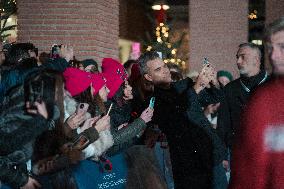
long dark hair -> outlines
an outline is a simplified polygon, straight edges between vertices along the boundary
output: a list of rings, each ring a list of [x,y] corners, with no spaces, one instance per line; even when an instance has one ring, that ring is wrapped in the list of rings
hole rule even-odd
[[[96,116],[99,112],[99,114],[104,113],[104,114],[106,113],[106,109],[104,105],[103,101],[99,95],[99,93],[97,93],[94,97],[91,91],[91,87],[88,87],[87,89],[78,95],[77,95],[73,97],[77,102],[84,103],[88,103],[89,105],[88,113],[89,112],[92,116]]]
[[[62,75],[56,72],[50,71],[44,71],[34,77],[26,83],[25,90],[29,91],[32,86],[35,90],[31,92],[33,92],[40,95],[41,100],[45,101],[49,110],[48,111],[51,115],[55,112],[54,105],[58,107],[60,114],[59,119],[55,120],[55,129],[46,131],[36,138],[34,145],[34,148],[32,160],[33,163],[37,163],[41,160],[49,159],[47,158],[51,157],[55,157],[57,154],[61,154],[61,146],[67,142],[68,140],[63,133],[64,110],[63,97],[64,99],[63,90],[63,79]],[[50,176],[49,181],[53,188],[66,188],[76,189],[77,186],[72,175],[70,167],[69,166],[62,169],[56,171]]]
[[[120,107],[121,107],[129,102],[123,98],[125,95],[124,96],[125,82],[123,82],[115,94],[112,98],[111,101],[116,102],[116,104]]]

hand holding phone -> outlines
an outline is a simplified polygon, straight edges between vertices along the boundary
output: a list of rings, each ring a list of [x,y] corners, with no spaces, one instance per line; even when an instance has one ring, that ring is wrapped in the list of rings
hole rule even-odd
[[[59,58],[60,56],[61,46],[63,45],[53,44],[51,50],[51,57],[54,58]]]
[[[145,109],[140,116],[140,118],[144,120],[146,124],[147,123],[150,121],[151,121],[153,115],[154,109],[150,107],[149,107]]]
[[[76,113],[78,115],[83,114],[87,112],[89,105],[88,103],[81,103],[77,106]]]

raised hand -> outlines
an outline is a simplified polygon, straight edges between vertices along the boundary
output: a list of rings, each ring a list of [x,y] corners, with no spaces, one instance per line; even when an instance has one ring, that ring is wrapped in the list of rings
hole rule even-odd
[[[146,124],[147,123],[150,122],[152,118],[154,110],[154,109],[149,107],[145,109],[142,113],[140,117],[140,118],[144,120]]]
[[[28,181],[23,187],[20,187],[20,189],[34,189],[41,188],[41,186],[38,181],[31,177],[30,178],[29,176]]]
[[[106,115],[96,121],[95,125],[94,126],[98,132],[100,132],[106,130],[110,128],[110,116],[108,115]]]
[[[68,126],[72,129],[76,129],[77,128],[86,120],[86,115],[85,117],[86,112],[81,112],[77,114],[77,113],[72,114],[67,120],[67,122]]]
[[[198,76],[195,84],[193,88],[194,88],[197,94],[206,87],[208,86],[213,77],[212,78],[212,74],[214,70],[210,64],[206,64],[202,69]]]
[[[35,108],[33,108],[32,109],[31,104],[30,102],[26,102],[26,109],[28,113],[33,114],[38,114],[42,115],[45,119],[48,119],[48,114],[45,103],[43,102],[45,101],[40,102],[36,102],[38,101],[34,102],[34,104]]]
[[[74,55],[74,52],[72,47],[68,47],[67,45],[62,45],[60,51],[60,57],[65,58],[67,62],[68,62],[73,59]]]

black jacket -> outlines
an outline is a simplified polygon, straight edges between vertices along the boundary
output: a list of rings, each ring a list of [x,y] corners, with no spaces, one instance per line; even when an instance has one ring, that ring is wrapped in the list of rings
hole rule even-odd
[[[158,125],[162,132],[166,134],[170,150],[173,173],[175,184],[175,188],[191,188],[206,189],[211,187],[213,160],[213,148],[211,139],[202,128],[191,122],[188,118],[188,98],[187,89],[190,88],[193,83],[189,83],[188,79],[185,85],[181,85],[173,84],[170,89],[167,90],[155,87],[154,95],[156,98],[153,122],[154,121]]]
[[[24,108],[25,104],[24,89],[23,85],[25,80],[28,79],[43,70],[50,69],[62,71],[70,64],[64,59],[59,59],[57,60],[50,60],[50,62],[42,66],[24,70],[25,69],[20,69],[8,70],[5,74],[1,73],[2,78],[1,79],[0,92],[0,146],[0,180],[4,183],[9,185],[14,188],[18,188],[26,184],[28,180],[28,173],[26,169],[26,162],[31,158],[33,149],[31,148],[36,137],[51,126],[54,126],[54,120],[47,120],[39,115],[27,115]],[[53,104],[47,104],[48,109],[52,109],[54,113]],[[48,95],[48,93],[43,93]]]
[[[242,77],[235,80],[226,85],[223,89],[224,97],[221,104],[218,114],[217,132],[228,148],[232,147],[234,137],[238,129],[240,124],[241,114],[245,107],[248,101],[250,96],[256,87],[267,81],[269,78],[264,70],[255,76],[247,78]],[[249,93],[241,83],[241,80],[245,86],[249,89]]]

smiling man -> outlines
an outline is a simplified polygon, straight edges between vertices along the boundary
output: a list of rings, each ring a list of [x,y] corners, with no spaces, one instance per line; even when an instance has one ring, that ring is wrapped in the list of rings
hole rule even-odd
[[[205,87],[209,85],[213,87],[217,82],[216,72],[209,64],[203,67],[195,83],[190,79],[184,79],[177,82],[172,82],[171,75],[169,69],[157,53],[152,51],[142,54],[138,60],[141,73],[147,81],[153,83],[154,87],[154,93],[155,101],[153,121],[166,136],[168,141],[170,152],[175,188],[180,189],[190,188],[193,189],[225,189],[227,185],[227,181],[225,175],[225,170],[223,166],[227,163],[224,159],[226,155],[225,147],[203,112],[201,105],[201,101],[199,101],[200,93],[206,92]]]

